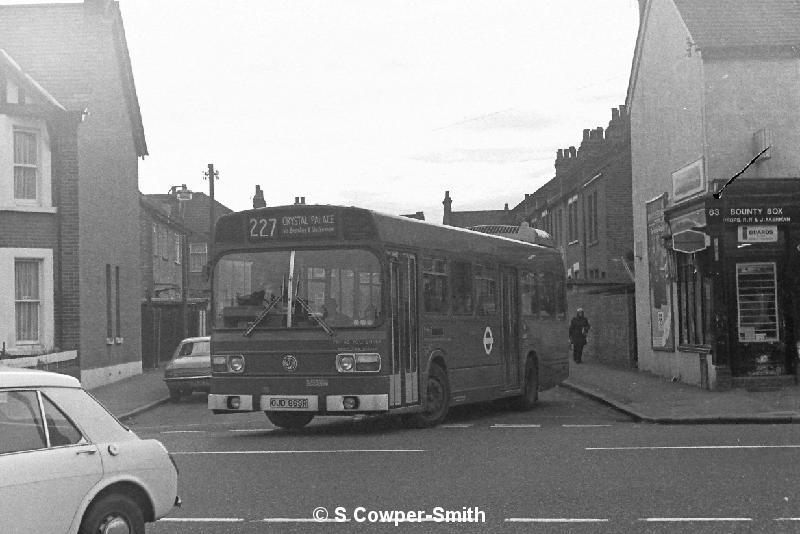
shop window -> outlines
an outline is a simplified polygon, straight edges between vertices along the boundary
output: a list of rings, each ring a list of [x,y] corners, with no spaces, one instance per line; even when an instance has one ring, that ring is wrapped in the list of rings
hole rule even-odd
[[[443,313],[447,311],[447,265],[444,259],[425,258],[423,261],[423,294],[424,308],[426,312]]]
[[[683,345],[695,345],[710,344],[711,338],[712,284],[710,277],[703,273],[696,255],[676,252],[678,304],[679,342]]]
[[[471,264],[463,262],[453,262],[451,271],[452,289],[452,309],[454,314],[472,314],[473,306]]]
[[[773,261],[763,263],[737,263],[736,268],[736,278],[738,321],[738,340],[743,343],[754,342],[774,342],[779,340],[778,327],[776,265]]]

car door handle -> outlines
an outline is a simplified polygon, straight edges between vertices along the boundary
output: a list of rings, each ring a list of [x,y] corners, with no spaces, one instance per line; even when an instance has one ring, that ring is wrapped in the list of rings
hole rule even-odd
[[[93,455],[97,453],[96,449],[92,449],[81,450],[76,452],[77,455],[85,454],[88,455]]]

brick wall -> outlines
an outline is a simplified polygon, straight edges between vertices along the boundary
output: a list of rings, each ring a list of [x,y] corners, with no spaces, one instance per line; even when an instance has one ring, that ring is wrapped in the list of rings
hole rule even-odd
[[[595,293],[603,289],[602,285],[580,285],[573,285],[568,292],[568,317],[573,317],[577,308],[582,307],[591,327],[584,351],[584,358],[619,367],[636,367],[635,302],[632,293]]]

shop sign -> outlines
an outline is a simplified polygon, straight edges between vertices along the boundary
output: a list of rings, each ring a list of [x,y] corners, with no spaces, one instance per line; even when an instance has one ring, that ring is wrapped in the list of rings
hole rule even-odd
[[[738,242],[747,243],[753,243],[778,242],[778,229],[777,225],[740,225],[737,232],[738,238]]]
[[[672,235],[673,249],[676,251],[686,253],[693,253],[701,251],[710,245],[710,236],[702,232],[695,230],[685,230]]]
[[[697,160],[679,169],[672,173],[673,191],[673,203],[682,199],[706,190],[706,179],[704,171],[703,159],[702,157]]]
[[[739,204],[716,207],[712,205],[708,205],[706,214],[709,224],[722,224],[753,225],[767,224],[765,225],[795,223],[800,222],[800,206],[796,205],[785,206],[777,205],[759,204],[753,205]]]

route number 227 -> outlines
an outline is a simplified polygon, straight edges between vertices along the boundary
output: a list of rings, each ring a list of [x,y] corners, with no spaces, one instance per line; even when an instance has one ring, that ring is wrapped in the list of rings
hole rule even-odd
[[[249,218],[249,235],[253,238],[268,238],[273,237],[276,227],[278,221],[274,218]]]

